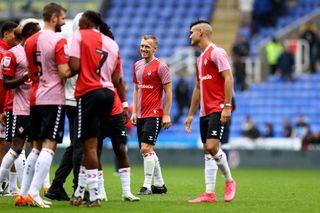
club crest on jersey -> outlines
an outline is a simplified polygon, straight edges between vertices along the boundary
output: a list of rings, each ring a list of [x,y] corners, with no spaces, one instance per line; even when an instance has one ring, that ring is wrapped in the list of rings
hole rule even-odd
[[[205,67],[207,65],[208,61],[205,57],[204,63]]]
[[[148,78],[150,75],[151,77],[152,72],[150,69],[147,73]]]
[[[11,61],[11,57],[5,56],[3,59],[3,65],[7,67],[8,66],[9,66]]]

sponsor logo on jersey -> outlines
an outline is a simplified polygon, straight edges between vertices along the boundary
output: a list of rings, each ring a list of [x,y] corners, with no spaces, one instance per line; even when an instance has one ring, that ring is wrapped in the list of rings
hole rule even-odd
[[[200,80],[208,80],[212,79],[212,75],[208,74],[204,76],[202,76],[201,75]]]
[[[148,85],[140,84],[139,83],[138,88],[147,89],[153,89],[154,88],[153,85]]]

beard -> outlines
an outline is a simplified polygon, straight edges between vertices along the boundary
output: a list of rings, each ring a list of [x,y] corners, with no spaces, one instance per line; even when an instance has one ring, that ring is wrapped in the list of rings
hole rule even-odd
[[[55,26],[55,32],[61,32],[61,28],[62,26],[59,21],[58,22]]]

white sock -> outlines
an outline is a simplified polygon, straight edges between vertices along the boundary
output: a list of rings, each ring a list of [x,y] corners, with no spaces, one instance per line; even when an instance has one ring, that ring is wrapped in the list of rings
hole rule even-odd
[[[14,150],[10,148],[3,158],[1,165],[0,172],[0,183],[1,183],[8,178],[9,178],[9,172],[11,168],[14,163],[14,162],[18,156],[18,155]]]
[[[26,150],[22,150],[22,151],[18,157],[14,162],[14,163],[20,184],[20,185],[22,184],[23,174],[24,169],[26,160],[25,151]]]
[[[122,195],[127,196],[131,194],[130,183],[131,183],[130,178],[131,178],[130,175],[131,172],[130,168],[122,168],[118,170],[120,171],[119,172],[122,188]]]
[[[80,168],[78,178],[78,184],[77,188],[74,193],[75,197],[81,197],[82,199],[84,198],[84,194],[86,185],[86,170],[84,166],[80,166]]]
[[[98,184],[98,169],[92,169],[90,170],[86,169],[86,181],[89,189],[90,201],[94,201],[98,199],[99,199]]]
[[[229,167],[226,155],[222,149],[220,147],[219,150],[216,154],[217,155],[213,156],[217,164],[217,165],[221,171],[225,178],[225,181],[228,182],[233,180],[232,175],[231,177],[231,172]]]
[[[212,156],[213,155],[207,154],[206,153],[204,157],[205,161],[205,179],[206,189],[206,193],[215,193],[215,191],[216,177],[218,168],[216,163]]]
[[[43,183],[43,187],[49,189],[50,187],[50,172],[48,172],[45,178]]]
[[[35,164],[39,156],[39,152],[38,150],[33,148],[27,158],[25,166],[25,171],[24,169],[23,176],[21,186],[21,192],[20,192],[23,197],[27,197],[26,196],[29,190],[34,174]]]
[[[9,192],[11,193],[15,193],[19,191],[17,184],[17,173],[15,172],[9,172]]]
[[[143,154],[144,162],[144,172],[145,178],[144,182],[143,187],[145,187],[150,190],[151,190],[151,184],[154,172],[155,167],[154,152],[150,152],[152,153]]]
[[[160,161],[157,155],[156,154],[155,152],[154,154],[155,163],[154,176],[154,185],[157,186],[162,186],[164,185],[164,181],[162,175],[160,163]]]
[[[98,187],[99,195],[103,195],[106,194],[105,190],[104,181],[103,170],[99,170],[98,173]]]
[[[53,157],[54,153],[54,151],[50,149],[46,148],[42,148],[41,152],[40,152],[39,156],[35,165],[35,170],[33,179],[30,186],[29,193],[32,197],[36,197],[39,196],[40,189],[44,181],[44,180],[48,173],[49,172]]]

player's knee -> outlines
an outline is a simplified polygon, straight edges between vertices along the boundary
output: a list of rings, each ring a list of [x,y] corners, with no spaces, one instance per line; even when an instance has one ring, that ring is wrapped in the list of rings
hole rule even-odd
[[[18,146],[12,146],[12,149],[19,155],[20,155],[22,151],[22,147]]]
[[[141,154],[145,154],[151,152],[151,150],[147,147],[142,146],[140,150]]]
[[[206,148],[211,154],[213,153],[217,153],[219,149],[219,145],[216,143],[207,143]]]

